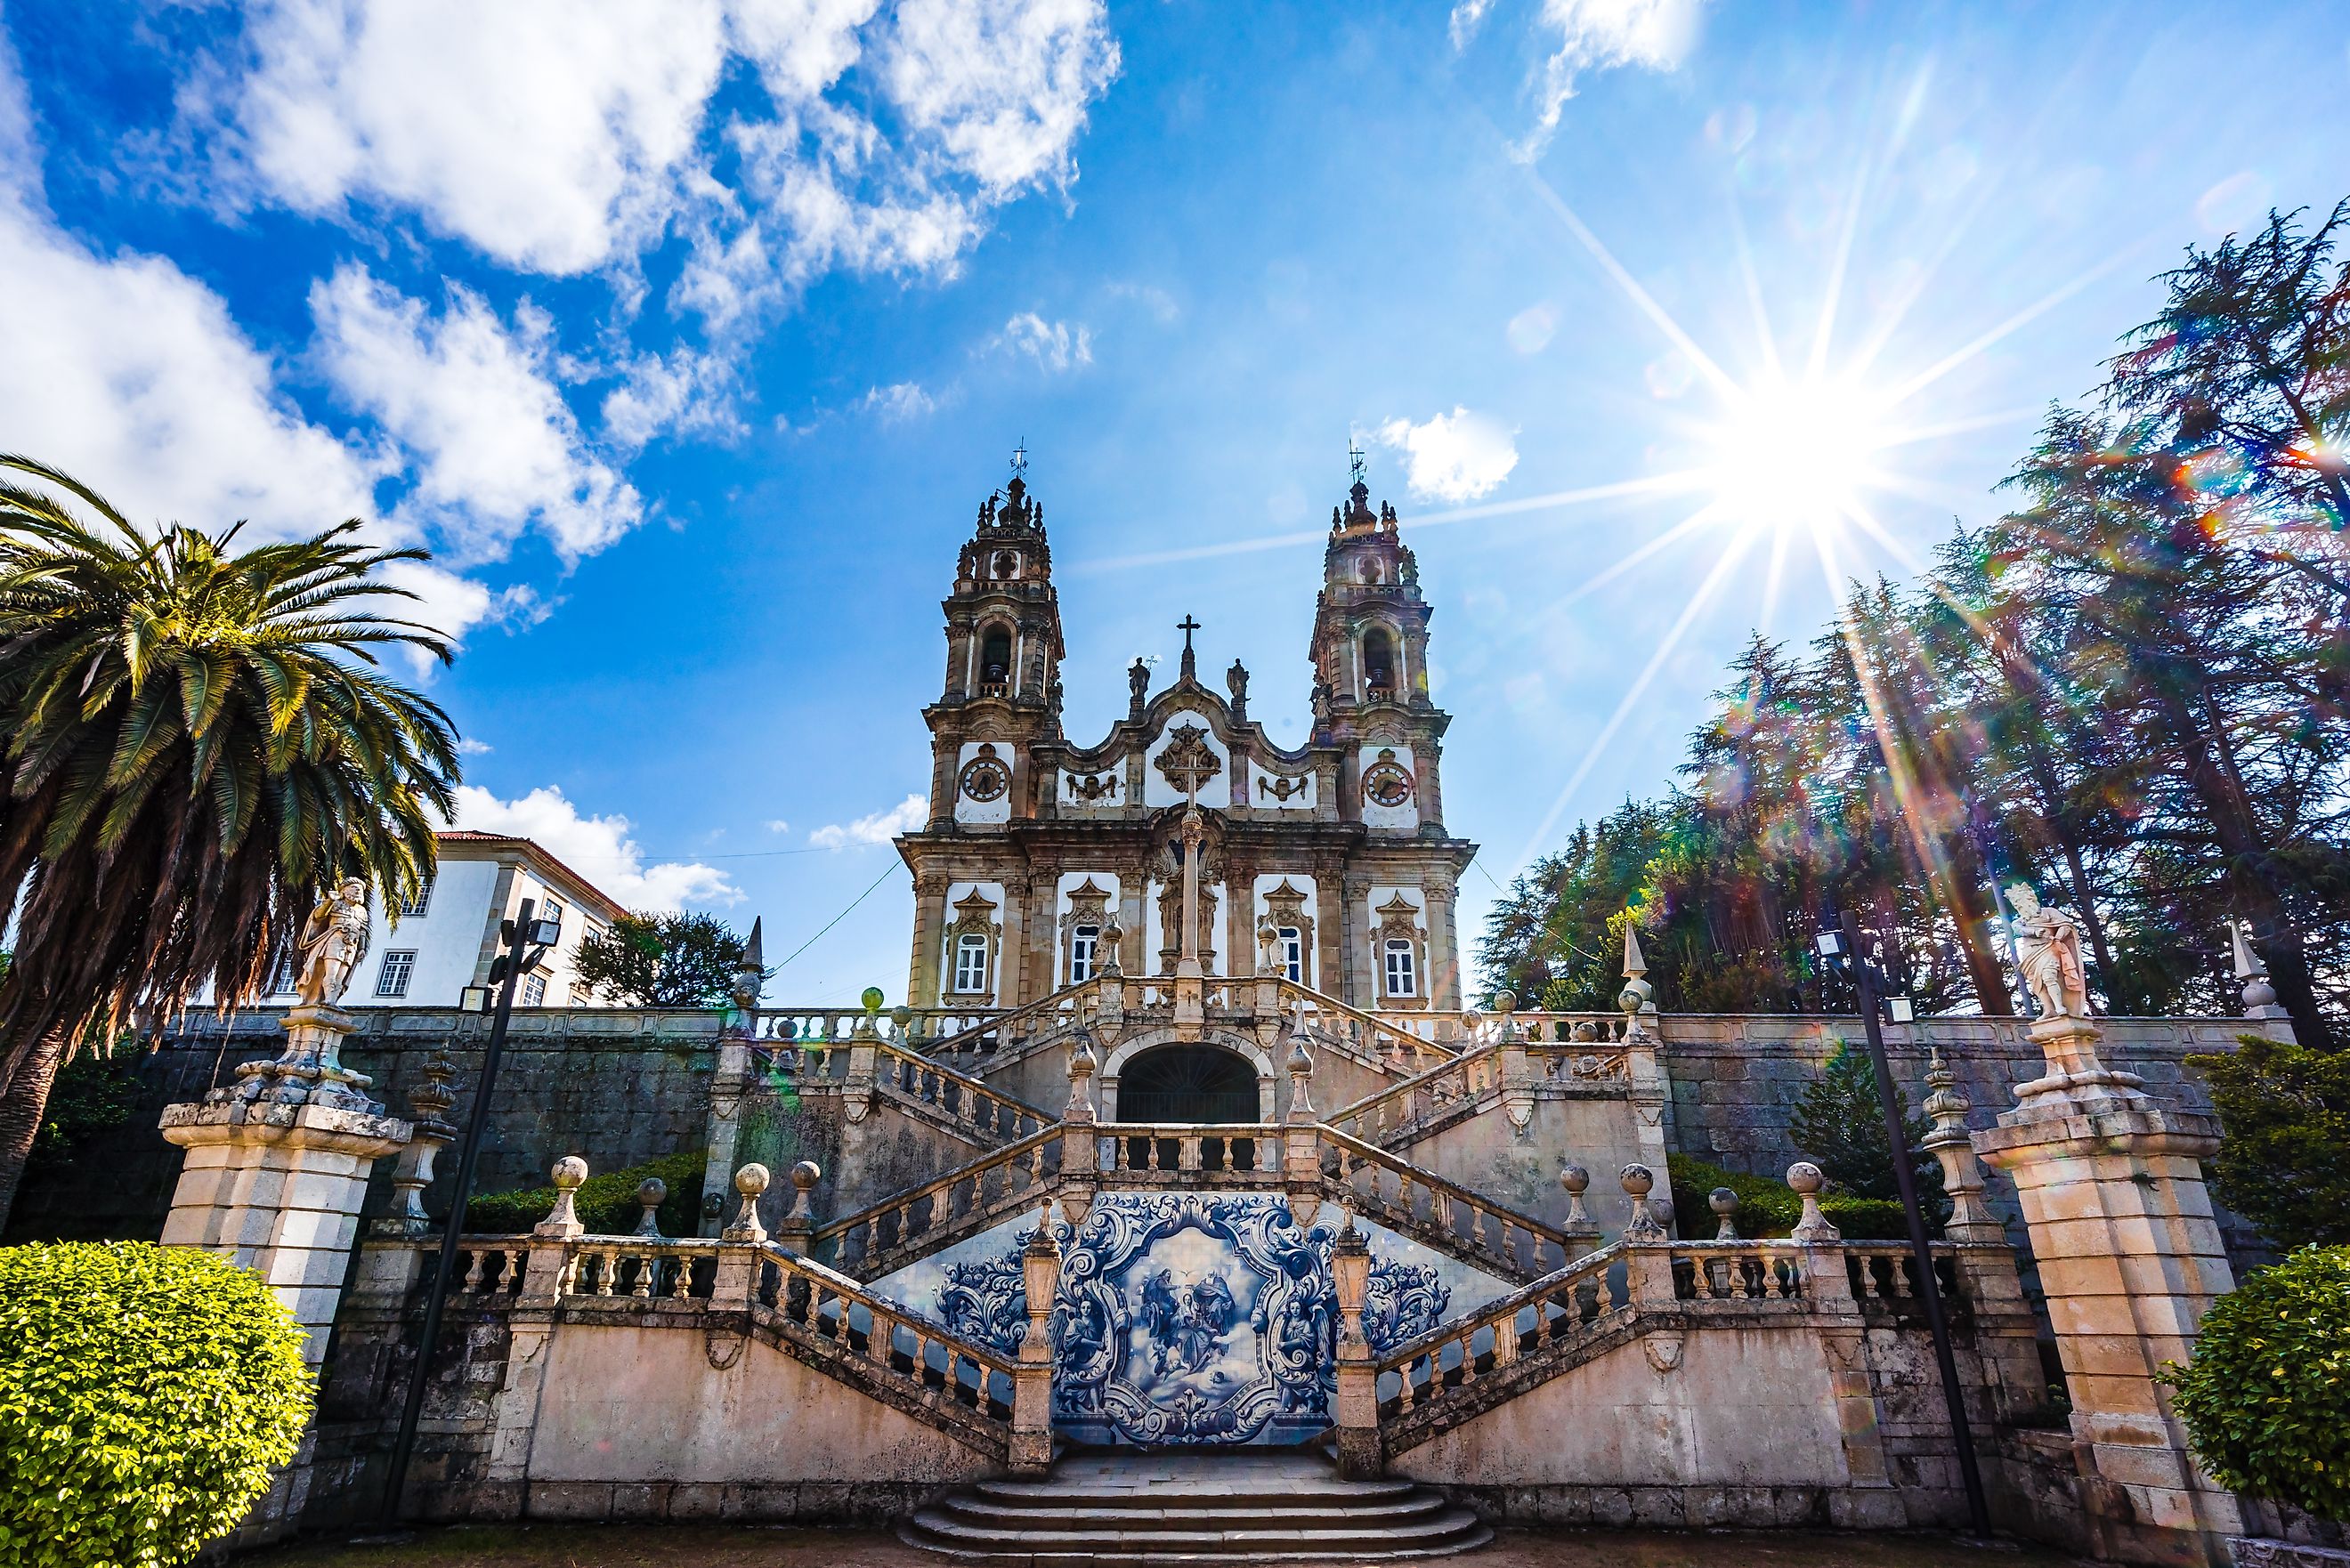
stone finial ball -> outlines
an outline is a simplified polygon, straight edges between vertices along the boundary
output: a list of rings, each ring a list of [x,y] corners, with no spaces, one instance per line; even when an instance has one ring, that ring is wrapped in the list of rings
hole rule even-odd
[[[650,1178],[641,1182],[635,1192],[639,1205],[648,1208],[656,1208],[663,1202],[668,1195],[668,1185],[659,1178]]]
[[[789,1175],[796,1189],[803,1191],[811,1190],[822,1178],[821,1168],[812,1160],[802,1159],[793,1167]]]
[[[1513,994],[1507,991],[1500,991],[1493,995],[1491,1004],[1492,1012],[1506,1015],[1514,1012],[1517,1005],[1517,1000]]]
[[[1473,1033],[1482,1027],[1484,1022],[1484,1014],[1479,1010],[1472,1006],[1462,1012],[1461,1020],[1461,1026],[1465,1031]]]
[[[1785,1177],[1786,1185],[1800,1196],[1809,1196],[1818,1193],[1825,1185],[1825,1176],[1819,1167],[1808,1161],[1799,1161],[1790,1166]]]
[[[1286,1060],[1286,1071],[1294,1075],[1311,1074],[1314,1065],[1312,1057],[1302,1041],[1294,1041]]]
[[[768,1188],[772,1176],[764,1165],[754,1162],[746,1164],[738,1169],[733,1179],[737,1191],[747,1197],[756,1197]]]
[[[1579,1164],[1570,1163],[1562,1168],[1558,1179],[1563,1189],[1570,1194],[1579,1195],[1587,1189],[1591,1179],[1589,1170]]]
[[[884,992],[879,987],[868,987],[861,992],[860,1001],[865,1011],[868,1013],[878,1012],[886,1000]]]
[[[1629,1163],[1620,1168],[1619,1180],[1625,1191],[1636,1199],[1644,1199],[1654,1187],[1654,1175],[1648,1166],[1638,1163]]]
[[[576,1189],[583,1184],[588,1176],[588,1167],[584,1159],[577,1156],[565,1156],[553,1166],[551,1174],[554,1186],[561,1190]]]
[[[1709,1197],[1709,1204],[1713,1212],[1725,1218],[1734,1213],[1740,1206],[1740,1199],[1735,1190],[1726,1187],[1719,1187],[1712,1189]]]
[[[911,1022],[914,1016],[913,1009],[902,1003],[890,1010],[890,1016],[894,1024],[900,1029],[907,1027]]]

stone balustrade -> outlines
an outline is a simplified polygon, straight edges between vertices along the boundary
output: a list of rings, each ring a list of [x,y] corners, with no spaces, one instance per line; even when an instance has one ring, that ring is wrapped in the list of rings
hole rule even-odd
[[[1584,1238],[1506,1208],[1357,1137],[1326,1125],[1316,1127],[1323,1173],[1347,1201],[1382,1224],[1492,1268],[1512,1279],[1525,1279],[1548,1268],[1569,1264],[1585,1251]]]
[[[1063,1139],[1061,1125],[1055,1122],[985,1156],[882,1202],[813,1230],[810,1249],[840,1265],[868,1274],[885,1272],[910,1250],[982,1228],[1039,1193],[1060,1170]]]
[[[1582,1339],[1603,1318],[1631,1304],[1620,1242],[1588,1254],[1483,1308],[1446,1324],[1399,1347],[1377,1362],[1379,1420],[1395,1420],[1462,1392],[1483,1377],[1538,1350]]]
[[[1260,1175],[1269,1179],[1280,1177],[1284,1130],[1280,1124],[1244,1124],[1226,1126],[1187,1124],[1105,1123],[1095,1126],[1099,1148],[1098,1175],[1107,1181],[1123,1177],[1222,1172],[1231,1176]]]

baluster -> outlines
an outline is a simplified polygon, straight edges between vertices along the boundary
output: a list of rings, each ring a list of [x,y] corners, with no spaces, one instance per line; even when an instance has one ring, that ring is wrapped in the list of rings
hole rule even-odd
[[[675,1270],[669,1294],[671,1299],[682,1301],[690,1298],[693,1257],[690,1254],[681,1253],[674,1256]]]
[[[652,1294],[652,1286],[658,1262],[658,1255],[648,1253],[636,1256],[637,1271],[631,1284],[630,1294],[636,1298],[650,1298]]]

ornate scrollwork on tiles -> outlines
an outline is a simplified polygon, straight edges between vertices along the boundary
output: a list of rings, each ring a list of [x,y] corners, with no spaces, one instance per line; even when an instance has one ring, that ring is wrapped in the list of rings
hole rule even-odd
[[[1098,1194],[1082,1227],[1060,1227],[1064,1264],[1050,1327],[1055,1352],[1055,1427],[1079,1441],[1182,1446],[1308,1441],[1329,1426],[1340,1314],[1329,1261],[1335,1232],[1326,1223],[1304,1231],[1279,1196],[1164,1193]],[[1026,1305],[1017,1242],[994,1258],[949,1265],[934,1309],[947,1325],[1006,1355],[1014,1355],[1024,1334]],[[1452,1296],[1437,1266],[1374,1256],[1366,1297],[1364,1328],[1374,1354],[1381,1355],[1441,1324]]]

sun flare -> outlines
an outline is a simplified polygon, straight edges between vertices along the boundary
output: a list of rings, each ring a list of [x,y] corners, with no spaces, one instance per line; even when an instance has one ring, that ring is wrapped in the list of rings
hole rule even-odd
[[[1885,400],[1863,386],[1821,377],[1792,379],[1773,374],[1729,394],[1723,417],[1708,431],[1707,478],[1724,515],[1737,524],[1816,529],[1833,526],[1853,511],[1873,477],[1875,457],[1887,444]]]

